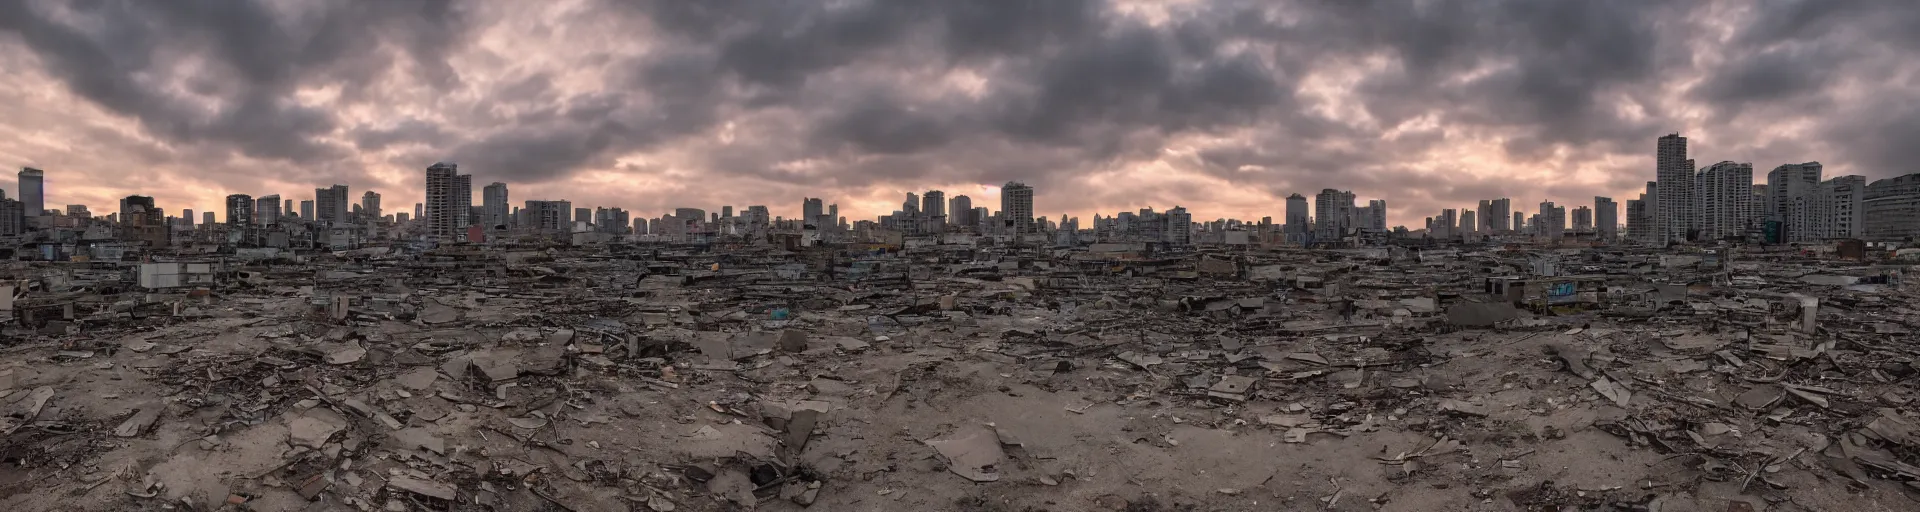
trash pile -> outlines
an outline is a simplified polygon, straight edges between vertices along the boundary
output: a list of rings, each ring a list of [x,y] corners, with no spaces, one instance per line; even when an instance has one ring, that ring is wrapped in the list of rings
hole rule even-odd
[[[1915,412],[1920,286],[1903,281],[1905,269],[1764,253],[1751,262],[1700,262],[1647,251],[1277,250],[1131,255],[1010,247],[872,252],[830,248],[597,248],[426,252],[412,257],[329,259],[231,271],[212,287],[173,293],[107,286],[55,291],[48,268],[22,264],[6,269],[16,298],[0,349],[0,507],[9,510],[969,510],[1910,510],[1920,505],[1920,412]],[[1561,275],[1546,261],[1581,260],[1581,275]]]

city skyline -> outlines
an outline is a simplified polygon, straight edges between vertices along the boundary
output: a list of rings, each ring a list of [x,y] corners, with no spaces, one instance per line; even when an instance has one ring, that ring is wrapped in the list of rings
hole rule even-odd
[[[215,18],[175,15],[190,3],[148,2],[73,10],[38,2],[0,4],[0,60],[14,70],[0,85],[0,165],[46,169],[46,205],[89,204],[101,211],[125,195],[148,195],[171,210],[220,211],[228,194],[306,198],[310,189],[340,184],[409,205],[426,197],[419,170],[437,160],[454,161],[481,183],[508,182],[516,197],[615,207],[650,217],[684,207],[767,205],[775,216],[797,218],[796,197],[824,197],[850,219],[889,214],[903,193],[936,190],[995,206],[999,184],[1015,180],[1033,186],[1035,216],[1080,216],[1181,205],[1202,219],[1279,216],[1288,195],[1332,188],[1389,201],[1388,224],[1413,227],[1443,209],[1469,210],[1483,198],[1589,206],[1591,197],[1634,198],[1654,176],[1649,137],[1684,132],[1701,167],[1722,160],[1753,164],[1755,178],[1781,164],[1820,161],[1830,176],[1860,175],[1871,181],[1914,172],[1920,149],[1900,143],[1920,130],[1920,92],[1902,86],[1917,64],[1899,56],[1920,48],[1909,30],[1920,10],[1901,2],[1518,4],[1460,13],[1391,5],[1345,9],[1300,3],[1066,2],[1001,10],[930,3],[899,9],[857,3],[839,10],[786,12],[752,4],[685,11],[678,3],[464,3],[438,10],[398,1],[359,11],[323,6],[299,15],[248,3]],[[646,51],[584,44],[541,33],[536,26],[563,25],[647,38]],[[807,17],[832,21],[789,30],[719,31],[722,23],[773,29]],[[210,59],[195,74],[178,71],[180,54]],[[0,186],[17,191],[13,173],[0,173]],[[98,27],[127,27],[108,38]]]

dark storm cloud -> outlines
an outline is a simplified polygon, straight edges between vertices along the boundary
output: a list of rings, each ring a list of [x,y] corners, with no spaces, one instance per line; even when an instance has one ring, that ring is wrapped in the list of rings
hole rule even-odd
[[[1021,180],[1050,191],[1079,185],[1082,177],[1153,163],[1273,198],[1333,186],[1395,201],[1396,213],[1465,206],[1497,193],[1531,206],[1543,194],[1563,202],[1624,193],[1650,170],[1652,139],[1668,131],[1698,131],[1716,138],[1702,161],[1797,154],[1857,173],[1888,175],[1920,156],[1908,141],[1920,132],[1920,93],[1894,83],[1919,71],[1920,5],[1894,0],[1761,2],[1457,0],[1139,2],[1072,0],[782,2],[750,0],[603,1],[548,19],[528,20],[535,41],[482,44],[488,30],[543,13],[535,2],[346,1],[274,3],[212,0],[60,3],[0,0],[0,34],[11,34],[59,84],[168,145],[293,163],[338,177],[368,153],[399,169],[420,169],[429,153],[457,161],[494,181],[558,184],[584,170],[677,169],[793,188],[834,187],[819,194]],[[1051,196],[1049,210],[1100,207],[1129,191]],[[1463,145],[1498,150],[1474,159],[1496,168],[1434,160]],[[673,155],[676,161],[632,167],[620,158],[637,153]],[[333,104],[306,105],[297,92],[333,89]],[[1550,170],[1582,167],[1595,174],[1557,183]],[[571,46],[623,41],[633,45],[570,55]],[[1789,137],[1775,132],[1797,120],[1821,129]],[[1152,197],[1174,197],[1195,185],[1172,183]]]
[[[316,139],[338,127],[328,109],[300,106],[289,98],[299,85],[364,83],[384,70],[374,51],[382,41],[400,46],[426,69],[445,73],[442,55],[454,46],[457,20],[444,1],[417,1],[333,3],[314,17],[285,22],[259,3],[195,0],[159,2],[103,1],[61,4],[12,0],[0,3],[0,31],[16,33],[50,71],[76,93],[112,111],[136,119],[145,129],[174,143],[227,145],[250,156],[299,162],[344,157],[345,149]],[[183,83],[168,83],[188,57],[205,57],[215,64],[206,75]],[[216,96],[213,107],[193,95]]]

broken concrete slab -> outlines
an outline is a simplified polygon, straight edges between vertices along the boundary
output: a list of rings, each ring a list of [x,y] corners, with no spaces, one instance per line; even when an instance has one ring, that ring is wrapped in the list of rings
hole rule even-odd
[[[954,473],[974,482],[990,482],[999,480],[1000,476],[997,467],[1005,457],[997,432],[991,428],[976,425],[961,428],[945,437],[924,441],[927,445],[933,448],[949,461],[948,468]]]
[[[402,475],[389,477],[387,485],[395,489],[447,501],[454,500],[457,496],[457,490],[453,485]]]
[[[114,435],[118,437],[135,437],[144,433],[152,427],[166,408],[166,404],[161,401],[140,406],[135,414],[124,421],[115,429]]]

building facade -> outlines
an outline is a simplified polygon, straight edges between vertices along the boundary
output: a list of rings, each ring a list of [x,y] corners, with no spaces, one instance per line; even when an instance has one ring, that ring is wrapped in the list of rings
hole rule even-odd
[[[1034,208],[1033,197],[1033,189],[1021,182],[1009,182],[1001,188],[1001,210],[1006,216],[1006,222],[1015,234],[1025,234],[1037,232],[1033,215]]]
[[[1594,220],[1594,232],[1599,239],[1609,241],[1617,239],[1619,235],[1619,206],[1612,198],[1596,196],[1594,200],[1593,212]]]
[[[1717,240],[1744,236],[1750,219],[1752,190],[1752,164],[1722,161],[1699,171],[1694,178],[1694,195],[1698,203],[1695,209],[1697,235],[1700,240]]]

